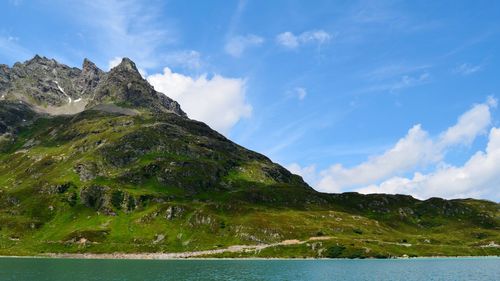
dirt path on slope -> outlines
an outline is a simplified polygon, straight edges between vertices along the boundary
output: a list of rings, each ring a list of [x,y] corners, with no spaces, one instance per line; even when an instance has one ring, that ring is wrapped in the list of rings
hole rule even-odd
[[[307,240],[303,240],[303,241],[295,239],[289,240],[285,240],[280,242],[268,244],[248,245],[234,245],[227,248],[210,250],[169,253],[117,253],[95,254],[91,253],[79,254],[48,254],[44,256],[58,258],[71,258],[94,259],[157,259],[161,260],[166,259],[178,259],[193,258],[228,253],[256,252],[271,247],[292,245],[303,244],[312,241],[327,240],[334,237],[312,237]]]

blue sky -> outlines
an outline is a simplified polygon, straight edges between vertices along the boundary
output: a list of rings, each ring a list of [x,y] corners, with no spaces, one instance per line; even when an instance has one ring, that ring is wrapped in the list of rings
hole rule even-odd
[[[78,68],[86,56],[106,71],[124,56],[132,58],[155,88],[178,100],[191,117],[204,121],[236,142],[264,154],[301,175],[318,190],[329,192],[348,191],[406,193],[422,198],[435,197],[477,197],[500,201],[500,172],[499,117],[496,100],[499,96],[500,5],[498,1],[356,1],[106,1],[46,1],[11,0],[0,3],[0,63],[11,65],[40,54]]]

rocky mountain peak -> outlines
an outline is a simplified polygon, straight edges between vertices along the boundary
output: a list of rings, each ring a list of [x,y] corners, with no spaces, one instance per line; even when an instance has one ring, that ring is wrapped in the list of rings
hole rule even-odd
[[[101,71],[93,62],[86,58],[85,58],[82,65],[82,71],[85,72],[91,72],[96,73],[100,71]]]
[[[129,71],[137,73],[139,73],[138,68],[137,68],[135,63],[130,59],[126,57],[124,57],[118,66],[114,67],[111,71],[116,70],[125,71]]]
[[[47,58],[47,57],[36,54],[33,58],[29,60],[24,63],[26,65],[54,65],[58,64],[56,60]]]
[[[82,95],[85,93],[89,94],[93,92],[105,74],[102,70],[97,67],[93,62],[86,58],[85,58],[82,65],[82,71],[79,78],[77,82],[79,86],[82,90]]]
[[[182,116],[187,116],[180,108],[179,104],[161,93],[156,92],[152,86],[141,76],[135,63],[128,58],[122,59],[121,63],[108,72],[104,72],[88,59],[84,59],[81,69],[62,64],[53,59],[35,55],[33,58],[23,63],[16,63],[12,68],[0,65],[0,100],[13,101],[22,101],[32,106],[35,110],[53,115],[68,114],[74,114],[101,104],[107,105],[112,104],[119,107],[128,107],[132,110],[155,112],[170,112]]]
[[[49,60],[45,57],[43,57],[37,54],[36,54],[33,58],[28,61],[29,62],[37,62]]]
[[[140,74],[134,62],[128,58],[123,58],[120,64],[109,71],[104,77],[96,89],[93,100],[89,102],[88,108],[100,104],[106,104],[111,103],[118,104],[138,109],[150,111],[155,113],[166,112],[172,112],[181,116],[187,116],[181,109],[179,104],[165,95],[156,91]]]
[[[138,69],[136,65],[133,61],[128,58],[123,58],[121,62],[116,66],[112,68],[107,74],[106,81],[116,84],[128,84],[134,81],[141,83],[145,87],[149,86],[148,82],[144,80]]]

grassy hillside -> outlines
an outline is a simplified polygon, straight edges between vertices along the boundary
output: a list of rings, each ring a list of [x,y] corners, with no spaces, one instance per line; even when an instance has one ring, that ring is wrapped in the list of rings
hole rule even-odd
[[[234,144],[204,124],[173,114],[154,114],[148,113],[124,115],[92,110],[69,116],[40,116],[12,104],[0,101],[0,120],[15,120],[4,126],[5,133],[0,139],[0,255],[33,255],[46,253],[177,252],[219,249],[235,245],[273,244],[286,240],[298,240],[302,242],[281,244],[257,251],[215,254],[214,256],[309,257],[373,257],[439,255],[500,255],[500,214],[500,204],[470,199],[449,201],[436,198],[420,201],[409,196],[395,195],[324,194],[314,191],[300,178],[261,155]]]

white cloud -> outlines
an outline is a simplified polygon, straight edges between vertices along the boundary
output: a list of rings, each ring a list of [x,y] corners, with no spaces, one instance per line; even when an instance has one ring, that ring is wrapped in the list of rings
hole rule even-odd
[[[148,76],[147,80],[154,86],[156,90],[165,94],[178,102],[189,117],[198,120],[205,122],[216,130],[224,134],[228,134],[231,128],[242,118],[250,117],[252,112],[252,106],[245,100],[245,80],[236,78],[228,78],[218,75],[208,78],[206,74],[195,78],[172,72],[169,68],[165,68],[163,74],[156,74]]]
[[[276,39],[279,44],[289,48],[295,48],[299,46],[299,41],[297,37],[293,33],[289,32],[285,32],[277,35]]]
[[[307,31],[300,34],[296,35],[289,31],[278,34],[276,38],[277,43],[285,47],[293,49],[298,47],[301,45],[309,43],[314,43],[320,45],[325,43],[331,40],[332,36],[324,30],[310,30],[312,31]]]
[[[497,99],[493,96],[488,96],[487,99],[487,104],[492,108],[497,108],[498,103],[498,99]]]
[[[291,172],[298,175],[301,175],[306,182],[315,182],[317,179],[317,175],[316,166],[314,165],[303,167],[296,163],[293,163],[285,167]]]
[[[458,145],[468,145],[479,136],[486,133],[491,124],[491,108],[494,108],[497,102],[493,97],[488,97],[488,102],[474,106],[457,119],[457,123],[433,138],[417,124],[410,129],[405,137],[401,138],[394,146],[383,153],[372,157],[357,166],[347,168],[339,164],[333,165],[327,169],[317,172],[309,167],[302,168],[295,164],[291,167],[300,174],[307,174],[307,178],[312,179],[311,184],[321,191],[330,192],[337,192],[349,190],[356,190],[364,192],[407,193],[423,198],[432,196],[461,197],[477,194],[484,196],[492,187],[487,187],[487,183],[482,187],[481,182],[499,181],[500,177],[496,178],[487,171],[491,171],[492,161],[499,167],[500,163],[500,154],[497,163],[494,155],[500,144],[500,129],[491,130],[489,143],[486,154],[478,152],[462,167],[454,167],[443,162],[445,154],[454,147]],[[415,170],[428,168],[434,166],[436,170],[426,175]],[[403,176],[412,171],[414,175],[411,180]],[[485,173],[479,173],[481,169],[476,167],[484,167]],[[483,177],[477,179],[476,175]]]
[[[121,57],[116,57],[112,59],[111,59],[108,64],[108,70],[109,70],[119,65],[121,62],[123,58]]]
[[[464,165],[459,167],[448,165],[443,165],[433,172],[428,174],[415,173],[413,178],[395,177],[389,179],[377,185],[371,185],[358,190],[363,193],[402,193],[406,194],[410,193],[418,198],[427,198],[436,196],[448,198],[465,198],[469,197],[480,198],[486,198],[497,201],[500,200],[500,176],[499,172],[500,162],[500,128],[491,128],[489,136],[489,140],[485,152],[481,151],[476,152]]]
[[[439,161],[442,156],[440,152],[436,150],[433,142],[426,131],[422,130],[420,125],[416,125],[410,129],[405,137],[401,139],[390,149],[381,155],[375,156],[360,165],[350,168],[346,168],[339,164],[334,165],[327,169],[321,172],[321,180],[317,183],[317,188],[323,191],[337,190],[370,184],[379,180],[401,173],[407,172],[416,167],[425,165]]]
[[[448,129],[440,135],[438,145],[439,149],[448,147],[452,145],[461,144],[469,145],[478,135],[486,133],[487,128],[491,125],[490,107],[495,103],[495,99],[490,97],[486,103],[473,106],[474,107],[459,117],[459,118],[456,124]]]
[[[332,36],[328,33],[322,30],[314,30],[312,31],[307,31],[299,35],[299,41],[304,42],[302,43],[312,42],[320,44],[322,44],[330,40]]]
[[[245,36],[235,36],[230,38],[227,42],[225,46],[225,52],[234,57],[240,57],[247,48],[259,46],[263,44],[264,40],[263,38],[252,34],[249,34]]]
[[[483,66],[479,65],[472,65],[465,63],[464,63],[458,66],[454,69],[453,70],[454,73],[459,74],[466,76],[477,72],[481,70]]]

